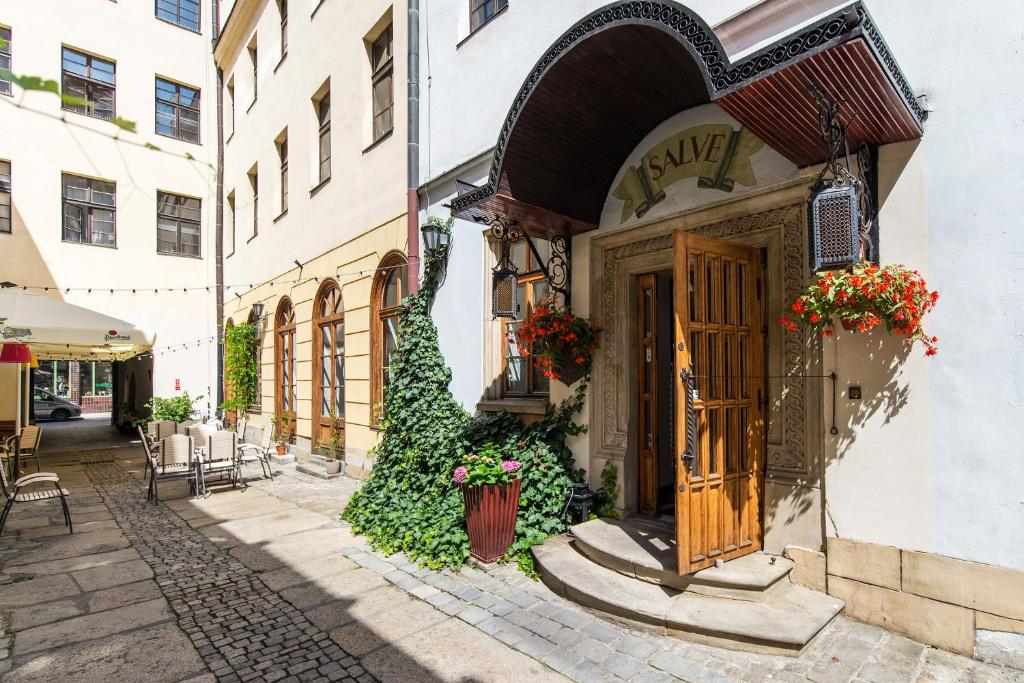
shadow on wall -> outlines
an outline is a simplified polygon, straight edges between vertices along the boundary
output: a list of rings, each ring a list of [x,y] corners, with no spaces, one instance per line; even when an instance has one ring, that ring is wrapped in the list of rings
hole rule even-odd
[[[32,235],[24,221],[17,205],[12,196],[11,215],[12,229],[10,234],[0,234],[0,253],[4,253],[3,269],[0,273],[0,281],[8,281],[20,286],[24,285],[56,288],[56,282]],[[56,290],[51,294],[60,294]]]

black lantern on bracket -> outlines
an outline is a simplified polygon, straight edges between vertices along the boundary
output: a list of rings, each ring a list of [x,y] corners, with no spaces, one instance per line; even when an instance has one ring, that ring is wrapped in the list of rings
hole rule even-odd
[[[873,220],[873,203],[870,196],[870,187],[852,172],[845,126],[839,113],[839,105],[827,99],[822,92],[808,82],[808,88],[819,104],[819,124],[821,139],[828,153],[825,165],[812,188],[810,203],[811,233],[811,267],[815,271],[843,268],[861,261],[863,253],[862,242],[870,240],[870,231]],[[871,161],[872,155],[861,153],[859,159],[861,165]],[[862,175],[868,169],[860,168]]]
[[[492,238],[497,241],[500,250],[498,262],[492,270],[492,317],[497,318],[517,318],[519,314],[518,289],[518,272],[511,258],[511,244],[521,237],[522,233],[516,221],[505,221],[496,217],[491,222],[480,216],[474,216],[474,220],[479,223],[489,225]]]
[[[446,254],[450,245],[450,233],[435,223],[431,222],[427,222],[421,229],[425,250],[431,254],[442,255]]]

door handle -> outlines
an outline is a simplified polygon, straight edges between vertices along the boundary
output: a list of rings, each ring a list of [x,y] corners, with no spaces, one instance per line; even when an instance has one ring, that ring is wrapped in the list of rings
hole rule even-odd
[[[684,402],[686,414],[685,416],[687,428],[686,443],[685,449],[681,456],[681,460],[691,476],[697,476],[696,467],[697,467],[696,452],[697,447],[696,440],[696,429],[697,425],[696,412],[694,405],[695,379],[692,365],[688,368],[684,368],[679,372],[684,388]]]

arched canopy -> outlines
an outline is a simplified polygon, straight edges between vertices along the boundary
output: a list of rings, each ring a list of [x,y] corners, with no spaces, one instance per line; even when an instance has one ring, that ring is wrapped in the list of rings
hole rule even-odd
[[[529,233],[540,236],[575,234],[596,228],[610,186],[625,157],[652,128],[679,111],[713,101],[796,164],[803,166],[822,161],[825,154],[819,139],[817,105],[807,85],[812,84],[834,101],[850,102],[858,115],[848,125],[849,144],[884,144],[920,137],[924,113],[864,6],[856,1],[733,63],[710,27],[697,14],[673,0],[621,0],[594,12],[564,34],[544,54],[523,83],[500,130],[487,184],[459,195],[452,203],[453,214],[465,218],[501,216],[518,221]]]

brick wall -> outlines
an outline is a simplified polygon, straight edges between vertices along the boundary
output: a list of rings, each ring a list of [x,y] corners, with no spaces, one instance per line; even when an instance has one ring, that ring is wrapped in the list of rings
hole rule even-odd
[[[86,396],[80,398],[79,403],[83,413],[94,413],[111,412],[112,408],[112,396]]]

